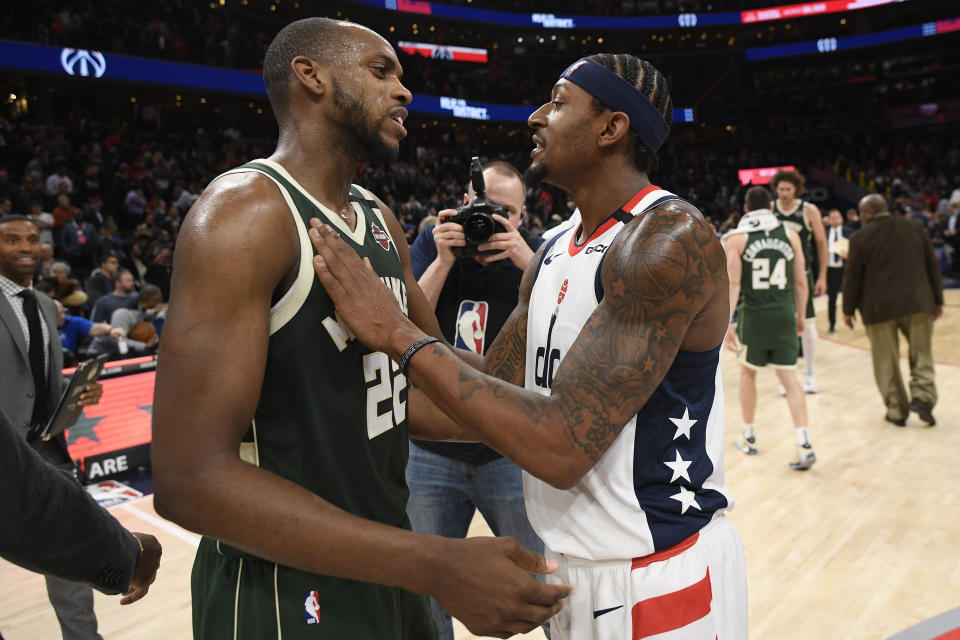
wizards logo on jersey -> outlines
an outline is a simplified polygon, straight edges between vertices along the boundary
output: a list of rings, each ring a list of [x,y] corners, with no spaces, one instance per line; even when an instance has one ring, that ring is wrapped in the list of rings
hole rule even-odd
[[[320,623],[321,619],[319,603],[319,594],[317,590],[313,590],[306,593],[304,601],[306,624],[310,625]]]
[[[374,239],[383,249],[389,251],[390,243],[390,236],[382,230],[375,223],[371,223],[371,232]]]
[[[485,343],[485,337],[488,315],[488,303],[484,301],[463,300],[459,306],[455,331],[454,347],[466,349],[483,356]]]

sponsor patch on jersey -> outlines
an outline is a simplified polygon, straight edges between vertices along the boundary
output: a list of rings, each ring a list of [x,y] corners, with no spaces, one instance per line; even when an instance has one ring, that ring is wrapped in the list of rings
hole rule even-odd
[[[375,223],[371,223],[371,232],[375,241],[385,250],[389,251],[391,239],[389,235],[381,229]]]
[[[477,301],[465,300],[460,303],[457,316],[454,346],[460,348],[469,350],[482,355],[484,350],[488,313],[488,303],[484,301]]]
[[[320,623],[321,619],[319,603],[319,594],[317,590],[313,590],[305,593],[304,603],[306,624],[311,625]]]
[[[562,284],[559,292],[558,297],[557,304],[559,305],[563,300],[566,294],[568,287],[568,279],[565,279]]]

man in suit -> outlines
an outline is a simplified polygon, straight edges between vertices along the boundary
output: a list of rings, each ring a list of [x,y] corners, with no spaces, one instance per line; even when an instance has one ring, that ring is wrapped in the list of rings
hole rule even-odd
[[[51,467],[29,446],[4,413],[0,410],[0,504],[4,505],[5,516],[0,523],[0,556],[29,570],[87,584],[109,595],[124,593],[121,604],[131,604],[145,596],[155,578],[162,550],[156,538],[149,534],[129,532],[70,477]]]
[[[960,200],[955,201],[951,199],[948,205],[949,213],[947,217],[947,223],[944,232],[945,239],[952,249],[951,266],[951,273],[954,275],[960,275]]]
[[[859,308],[871,346],[875,379],[887,408],[886,421],[904,427],[909,412],[913,411],[931,427],[936,423],[931,411],[937,400],[932,351],[933,322],[943,314],[943,291],[941,277],[930,239],[919,223],[890,214],[885,200],[880,194],[871,194],[860,200],[859,207],[864,228],[852,236],[843,284],[843,310],[845,323],[852,329],[854,310]],[[912,400],[908,400],[899,369],[898,331],[904,334],[909,344],[910,384]]]
[[[838,209],[831,209],[825,219],[825,223],[828,249],[827,254],[827,283],[828,305],[829,333],[835,333],[837,298],[842,289],[844,267],[848,251],[848,239],[853,231],[844,226],[844,217]]]
[[[40,236],[38,227],[24,216],[7,216],[0,219],[0,407],[10,419],[19,435],[25,438],[47,463],[69,470],[73,468],[63,435],[44,442],[36,437],[36,427],[45,423],[53,412],[65,385],[61,372],[63,355],[57,327],[57,311],[52,299],[35,291],[32,282],[40,257]],[[96,617],[93,611],[93,595],[91,587],[47,576],[47,590],[61,626],[64,640],[99,639]],[[102,385],[95,383],[87,386],[79,401],[82,406],[97,404],[102,394]]]

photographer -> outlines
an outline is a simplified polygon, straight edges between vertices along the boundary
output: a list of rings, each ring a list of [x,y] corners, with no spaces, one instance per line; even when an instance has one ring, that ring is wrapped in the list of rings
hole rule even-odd
[[[505,161],[491,161],[482,168],[488,199],[507,210],[509,218],[494,213],[492,218],[506,230],[492,235],[488,242],[475,248],[492,254],[477,255],[475,259],[479,266],[494,265],[506,259],[510,261],[499,266],[507,271],[511,265],[516,267],[516,290],[523,272],[532,257],[539,241],[521,226],[526,213],[524,202],[525,189],[520,171]],[[425,294],[436,310],[442,327],[444,323],[438,303],[442,293],[449,284],[449,276],[458,260],[452,248],[467,246],[463,225],[453,222],[443,222],[457,213],[449,209],[439,212],[440,224],[424,229],[411,247],[411,257],[413,272]],[[464,198],[465,205],[476,196],[471,184]],[[513,305],[503,311],[504,320],[516,304],[516,291],[513,291]],[[469,270],[478,272],[477,265],[470,265]]]
[[[452,345],[483,355],[518,302],[519,283],[539,241],[520,227],[525,213],[524,199],[525,189],[520,171],[504,161],[492,161],[481,169],[487,199],[505,210],[505,216],[492,212],[492,219],[504,229],[478,244],[469,241],[467,235],[477,241],[477,226],[468,221],[476,193],[472,184],[459,211],[447,210],[439,212],[440,224],[423,229],[410,249],[412,271],[436,312],[443,335]],[[520,468],[485,445],[412,441],[406,475],[411,494],[407,509],[414,531],[452,537],[465,537],[474,512],[478,508],[496,536],[511,536],[537,554],[544,548],[526,518]],[[431,605],[441,640],[453,640],[451,618],[433,599]]]

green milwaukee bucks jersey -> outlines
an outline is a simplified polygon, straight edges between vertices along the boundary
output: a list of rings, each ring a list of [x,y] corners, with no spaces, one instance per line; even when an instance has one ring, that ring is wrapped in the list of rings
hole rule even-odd
[[[269,348],[260,396],[253,423],[241,447],[241,458],[294,482],[339,507],[357,515],[394,526],[404,525],[408,492],[404,475],[408,454],[408,432],[406,415],[407,381],[395,363],[383,352],[372,352],[355,339],[315,275],[312,262],[315,253],[307,235],[310,219],[315,217],[336,229],[342,238],[360,257],[367,257],[380,277],[392,290],[406,313],[406,294],[400,257],[371,193],[353,184],[349,198],[358,222],[352,232],[340,217],[307,193],[280,165],[269,160],[256,160],[233,171],[260,171],[275,182],[294,217],[299,236],[300,258],[298,277],[287,293],[271,309]]]
[[[793,265],[795,254],[786,229],[782,224],[768,231],[756,231],[748,233],[741,261],[742,266],[741,289],[742,309],[750,311],[773,310],[789,311],[791,318],[795,312],[794,299]]]
[[[778,200],[774,199],[772,207],[772,211],[777,218],[781,221],[784,226],[798,234],[804,255],[806,268],[809,272],[811,268],[814,244],[814,240],[811,227],[804,213],[804,209],[805,201],[797,199],[797,206],[791,213],[785,213],[780,209]]]

